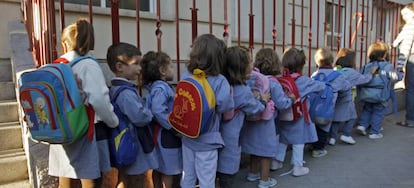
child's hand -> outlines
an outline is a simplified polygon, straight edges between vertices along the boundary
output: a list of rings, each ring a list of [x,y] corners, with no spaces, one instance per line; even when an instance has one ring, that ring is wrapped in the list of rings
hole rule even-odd
[[[292,99],[293,102],[296,102],[297,99],[296,96],[292,93],[287,96]]]
[[[265,102],[267,103],[270,99],[271,97],[270,92],[264,94],[260,94],[261,99]]]
[[[372,66],[370,72],[372,73],[370,74],[375,74],[378,68],[378,66]]]

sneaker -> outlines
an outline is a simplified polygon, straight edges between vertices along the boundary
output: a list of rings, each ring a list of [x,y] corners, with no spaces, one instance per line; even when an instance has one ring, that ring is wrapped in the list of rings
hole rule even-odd
[[[379,139],[383,138],[383,136],[380,132],[379,134],[370,134],[369,137],[371,139]]]
[[[348,144],[354,144],[357,142],[351,137],[353,136],[349,136],[341,135],[340,140]]]
[[[273,159],[271,163],[270,171],[271,170],[273,171],[283,168],[283,163],[277,160],[275,160]]]
[[[308,167],[298,166],[294,166],[292,175],[296,177],[302,176],[307,174],[309,173],[309,169]]]
[[[335,146],[336,140],[335,138],[330,138],[328,144],[333,146],[334,144]]]
[[[366,129],[366,128],[362,126],[357,126],[357,129],[360,133],[361,134],[365,136],[366,134],[367,136]]]
[[[326,155],[327,155],[328,151],[327,153],[327,150],[323,149],[321,150],[313,150],[312,153],[312,157],[317,158],[322,157]]]
[[[277,180],[273,178],[269,177],[267,181],[259,180],[258,187],[261,188],[269,188],[277,185]]]
[[[252,182],[260,179],[261,177],[260,178],[260,173],[253,173],[249,172],[247,175],[246,180],[247,178],[247,180]]]

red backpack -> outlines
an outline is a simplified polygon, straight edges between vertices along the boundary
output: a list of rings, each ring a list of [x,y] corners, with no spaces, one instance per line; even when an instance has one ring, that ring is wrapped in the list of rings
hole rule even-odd
[[[278,116],[279,120],[284,121],[295,121],[299,119],[300,117],[305,116],[306,123],[307,122],[309,122],[308,111],[307,107],[306,100],[301,101],[298,89],[296,85],[295,80],[302,75],[298,73],[292,73],[292,75],[288,69],[284,69],[283,73],[281,76],[277,77],[277,79],[281,85],[284,92],[286,96],[289,96],[293,94],[297,100],[294,103],[291,108],[289,108],[285,110],[280,110]]]

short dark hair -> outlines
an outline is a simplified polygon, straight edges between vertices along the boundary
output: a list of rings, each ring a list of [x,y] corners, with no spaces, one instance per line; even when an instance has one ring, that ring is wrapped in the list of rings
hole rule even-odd
[[[161,76],[160,69],[161,68],[168,66],[171,61],[171,59],[168,54],[167,54],[163,52],[159,52],[149,51],[143,57],[142,62],[141,60],[142,69],[141,73],[142,77],[142,80],[143,84],[149,84],[157,80],[161,80]]]
[[[281,74],[281,63],[279,58],[277,54],[273,49],[269,48],[261,48],[256,54],[254,65],[254,67],[258,68],[262,74],[269,75],[277,75]]]
[[[288,48],[284,53],[282,59],[282,63],[284,67],[289,69],[290,72],[294,72],[301,73],[303,68],[306,63],[306,56],[302,49],[300,50],[296,48]]]
[[[222,74],[225,76],[228,81],[230,85],[242,85],[248,77],[247,76],[248,74],[247,69],[250,63],[250,55],[249,51],[250,50],[245,47],[239,46],[228,47],[225,53],[225,60],[224,65],[222,70]]]
[[[132,44],[120,42],[112,45],[108,47],[107,52],[107,62],[109,67],[115,74],[116,70],[116,63],[118,62],[122,62],[126,63],[127,62],[136,56],[141,56],[142,54],[140,50]]]
[[[382,42],[375,42],[370,45],[368,49],[368,57],[370,60],[371,61],[380,61],[385,59],[388,54],[388,48],[386,44]]]
[[[341,48],[338,52],[336,57],[335,64],[336,65],[338,65],[342,67],[355,68],[356,66],[356,55],[355,51],[350,48]]]
[[[190,53],[190,59],[187,68],[190,73],[192,73],[194,69],[200,69],[204,71],[207,75],[211,75],[215,76],[220,74],[222,66],[223,66],[225,50],[226,48],[224,41],[217,38],[211,34],[203,34],[196,39],[192,45],[192,49]]]

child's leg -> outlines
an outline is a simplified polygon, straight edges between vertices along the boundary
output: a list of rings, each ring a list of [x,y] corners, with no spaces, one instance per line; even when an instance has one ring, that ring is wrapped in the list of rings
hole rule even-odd
[[[285,158],[286,154],[287,147],[288,145],[283,143],[279,143],[277,150],[277,153],[275,159],[281,162],[283,162]]]
[[[101,187],[103,188],[112,187],[116,187],[118,183],[118,170],[115,168],[111,168],[111,170],[107,172],[102,173],[102,178]]]
[[[193,151],[184,145],[182,146],[183,166],[183,173],[182,175],[180,184],[182,188],[194,188],[196,183],[197,177],[195,169],[195,155],[194,151]]]
[[[359,126],[363,126],[364,128],[368,128],[369,124],[371,120],[371,116],[372,108],[370,103],[364,103],[363,109],[360,116],[359,121]]]
[[[384,113],[386,109],[382,104],[375,104],[373,108],[372,117],[371,121],[372,125],[370,130],[370,134],[377,134],[381,133],[381,125],[384,118]]]
[[[157,188],[162,187],[163,181],[162,183],[163,174],[155,170],[153,170],[152,175],[153,183],[155,188]]]
[[[339,128],[341,122],[334,121],[331,126],[330,133],[329,137],[335,139],[337,139]]]
[[[293,144],[292,147],[292,159],[291,161],[292,165],[297,166],[298,166],[302,167],[303,165],[303,158],[304,148],[304,144]]]
[[[96,187],[94,185],[94,180],[92,179],[81,179],[82,188],[92,188]]]
[[[59,177],[59,188],[70,188],[71,186],[71,179],[69,178],[63,177]]]
[[[199,187],[213,188],[215,187],[215,183],[218,159],[218,151],[217,149],[215,150],[207,151],[195,152],[195,169],[199,183]]]
[[[151,169],[152,170],[147,170],[147,171],[143,173],[142,183],[143,187],[148,188],[154,188],[153,180],[152,178],[152,174],[153,170]]]
[[[227,174],[218,172],[217,175],[219,179],[219,182],[220,188],[232,188],[233,184],[233,182],[235,174]]]
[[[351,119],[347,121],[345,121],[343,129],[343,135],[347,136],[351,136],[351,132],[355,123],[356,119]]]
[[[118,184],[117,188],[126,188],[128,184],[128,175],[122,172],[123,171],[118,171]]]
[[[171,175],[166,175],[162,174],[161,177],[162,188],[172,188],[173,182],[173,176]],[[157,187],[159,186],[154,186]]]
[[[261,180],[266,181],[268,181],[270,170],[271,158],[267,157],[259,157],[260,163],[260,170]]]
[[[321,128],[321,127],[317,125],[316,127],[318,139],[318,141],[313,143],[312,146],[313,146],[313,150],[323,150],[325,147],[327,143],[328,135],[329,133]]]
[[[255,155],[250,155],[250,159],[249,172],[252,173],[258,173],[259,169],[258,168],[258,164],[260,161],[259,157]]]

